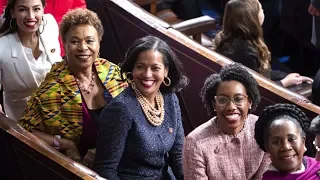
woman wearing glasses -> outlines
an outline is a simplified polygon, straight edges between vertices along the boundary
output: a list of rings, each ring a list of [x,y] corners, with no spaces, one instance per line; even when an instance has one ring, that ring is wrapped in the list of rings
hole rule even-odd
[[[254,126],[258,117],[251,114],[256,108],[260,101],[260,94],[255,80],[250,73],[238,64],[231,64],[222,68],[219,74],[213,74],[207,78],[201,91],[200,95],[210,116],[213,116],[216,111],[216,116],[197,128],[187,136],[185,141],[183,162],[185,175],[185,179],[189,180],[220,179],[230,180],[237,179],[261,179],[263,174],[267,169],[270,162],[269,157],[259,148],[254,139]]]

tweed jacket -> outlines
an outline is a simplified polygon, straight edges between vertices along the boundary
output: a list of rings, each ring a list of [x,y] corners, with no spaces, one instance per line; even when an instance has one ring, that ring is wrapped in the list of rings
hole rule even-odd
[[[183,179],[182,162],[182,150],[184,138],[184,134],[181,117],[180,107],[176,95],[172,93],[167,94],[163,94],[165,115],[163,123],[159,126],[153,126],[147,121],[133,90],[130,86],[118,96],[110,102],[101,114],[98,124],[98,131],[95,162],[94,170],[103,177],[113,180],[158,180]],[[172,176],[172,171],[175,177]]]
[[[55,64],[50,73],[46,77],[45,81],[41,85],[37,91],[29,101],[21,119],[17,122],[28,131],[32,132],[34,130],[45,132],[52,135],[62,135],[62,137],[70,139],[78,144],[82,133],[82,120],[83,116],[82,107],[82,101],[81,94],[74,77],[69,68],[66,61],[62,61],[62,62]],[[104,95],[106,102],[108,102],[124,90],[127,84],[121,80],[120,71],[118,66],[104,59],[97,59],[94,63],[100,79],[106,89]]]
[[[254,137],[254,126],[258,116],[251,115],[250,114],[246,120],[244,128],[238,135],[234,137],[224,134],[217,126],[214,118],[203,124],[190,133],[186,138],[184,146],[183,162],[185,175],[185,180],[246,180],[261,179],[263,174],[268,168],[270,161],[269,156],[259,148]]]

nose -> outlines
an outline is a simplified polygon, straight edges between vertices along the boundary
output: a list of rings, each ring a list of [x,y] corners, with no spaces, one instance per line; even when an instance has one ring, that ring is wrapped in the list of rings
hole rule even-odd
[[[34,14],[33,10],[30,10],[27,17],[30,19],[31,19],[35,18],[35,14]]]
[[[290,143],[286,141],[287,142],[285,142],[282,144],[282,148],[284,151],[291,150],[292,147],[291,147]]]
[[[150,68],[149,68],[145,70],[144,74],[143,74],[145,78],[149,78],[152,77],[152,72]]]
[[[88,48],[87,44],[84,42],[80,42],[82,43],[79,43],[78,49],[81,51],[86,51]]]
[[[237,107],[233,101],[234,100],[230,100],[228,104],[226,106],[227,109],[232,110],[236,109]]]

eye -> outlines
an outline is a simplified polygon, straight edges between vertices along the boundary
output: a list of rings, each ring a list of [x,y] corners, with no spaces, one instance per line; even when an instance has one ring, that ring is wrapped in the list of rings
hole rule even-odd
[[[236,96],[234,99],[235,102],[238,103],[242,103],[244,99],[244,97],[240,96]]]
[[[20,12],[23,12],[27,10],[25,8],[21,8],[17,10]]]
[[[272,140],[272,142],[270,142],[274,145],[276,145],[280,144],[280,140]]]
[[[162,68],[158,67],[152,67],[152,70],[154,71],[158,71]]]
[[[87,40],[87,42],[86,40],[87,44],[91,44],[95,42],[94,40]]]
[[[76,40],[71,40],[71,42],[70,40],[71,44],[77,44],[79,42]]]
[[[228,102],[228,98],[224,97],[218,97],[217,100],[219,103],[220,104],[226,104]]]
[[[35,8],[34,7],[34,11],[40,11],[42,9],[39,7]]]
[[[295,137],[289,137],[288,140],[289,142],[293,142],[297,140],[297,138]]]

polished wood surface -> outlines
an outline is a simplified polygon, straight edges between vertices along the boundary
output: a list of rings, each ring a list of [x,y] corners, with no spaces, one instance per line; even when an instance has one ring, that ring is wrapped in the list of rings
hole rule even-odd
[[[80,164],[73,161],[54,149],[32,134],[26,131],[14,121],[7,118],[1,114],[0,117],[0,166],[1,168],[0,179],[16,180],[25,179],[36,180],[41,179],[52,180],[63,179],[68,180],[87,179],[85,180],[103,179],[94,172]]]

